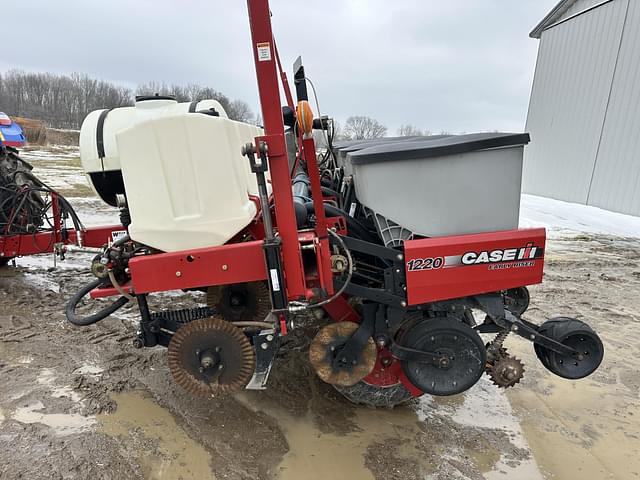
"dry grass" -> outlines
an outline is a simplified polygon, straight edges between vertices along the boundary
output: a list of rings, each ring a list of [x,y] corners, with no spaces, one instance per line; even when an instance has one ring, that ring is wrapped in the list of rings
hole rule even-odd
[[[47,129],[45,125],[42,121],[18,117],[12,117],[13,120],[21,126],[29,144],[42,145],[46,145],[47,141]]]

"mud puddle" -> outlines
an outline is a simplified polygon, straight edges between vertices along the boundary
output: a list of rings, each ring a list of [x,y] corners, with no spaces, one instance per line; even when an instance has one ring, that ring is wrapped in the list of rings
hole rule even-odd
[[[312,414],[313,408],[302,415],[295,415],[281,404],[264,399],[257,392],[243,392],[235,397],[249,410],[266,414],[276,420],[287,441],[289,449],[273,473],[277,480],[343,478],[356,480],[393,479],[448,479],[452,478],[495,479],[538,480],[544,478],[528,451],[528,444],[504,394],[497,401],[495,388],[487,382],[482,382],[482,386],[464,395],[443,399],[424,398],[419,402],[392,410],[354,407],[348,418],[346,431],[329,429]],[[502,411],[487,417],[485,408],[496,409],[496,402]]]
[[[149,395],[139,391],[130,391],[125,393],[113,394],[112,398],[118,405],[114,413],[97,416],[98,426],[97,430],[124,443],[133,444],[138,455],[135,461],[139,462],[144,478],[148,480],[207,480],[215,478],[210,466],[211,456],[203,447],[191,438],[187,434],[176,422],[171,413],[157,404]]]
[[[323,431],[311,415],[295,416],[277,404],[263,401],[259,393],[243,392],[235,397],[245,406],[252,411],[265,413],[276,420],[283,432],[290,448],[276,469],[276,477],[280,480],[296,480],[302,478],[310,480],[333,478],[348,478],[354,480],[375,480],[374,474],[366,465],[368,449],[380,441],[393,445],[398,461],[406,461],[413,462],[422,456],[412,441],[421,433],[417,414],[409,408],[398,408],[394,410],[378,410],[362,408],[355,409],[350,433],[346,434]],[[418,465],[420,472],[426,475],[430,470],[429,463],[420,461]]]
[[[521,426],[543,471],[553,473],[553,479],[578,478],[582,480],[629,479],[640,478],[640,405],[636,402],[625,401],[625,397],[618,389],[592,382],[573,382],[546,378],[540,385],[542,391],[523,389],[510,393],[510,398],[516,412],[521,419]]]

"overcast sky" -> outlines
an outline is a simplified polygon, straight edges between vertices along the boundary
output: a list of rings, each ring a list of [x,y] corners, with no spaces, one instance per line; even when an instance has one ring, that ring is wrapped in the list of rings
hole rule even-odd
[[[274,30],[284,64],[290,69],[297,55],[302,53],[308,75],[317,86],[321,110],[342,122],[350,115],[370,115],[388,126],[391,134],[404,122],[436,132],[443,130],[454,132],[489,130],[519,131],[523,129],[535,64],[538,42],[527,35],[557,1],[551,0],[271,0]],[[62,73],[81,72],[130,86],[151,80],[209,85],[234,98],[243,98],[257,111],[257,91],[245,0],[6,0],[2,2],[3,38],[12,42],[0,50],[0,72],[13,68]]]

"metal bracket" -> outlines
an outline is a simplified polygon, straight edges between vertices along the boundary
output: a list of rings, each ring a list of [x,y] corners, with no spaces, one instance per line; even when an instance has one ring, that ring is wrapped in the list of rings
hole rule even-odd
[[[504,307],[502,296],[498,294],[487,294],[474,297],[479,306],[485,311],[492,321],[503,329],[507,329],[516,334],[522,337],[557,353],[568,356],[574,356],[579,354],[580,352],[553,339],[539,333],[539,327],[515,315]]]
[[[246,388],[250,390],[265,390],[268,379],[276,354],[280,345],[280,338],[273,328],[268,330],[264,330],[253,336],[253,343],[256,355],[256,366],[252,377]]]
[[[445,355],[439,354],[433,352],[418,350],[402,346],[392,341],[391,342],[388,347],[389,351],[397,358],[403,361],[409,361],[428,364],[432,364],[441,367],[443,366],[443,362],[448,360]]]
[[[332,366],[335,371],[345,368],[349,369],[358,364],[358,360],[368,340],[374,333],[376,319],[376,315],[379,305],[375,303],[370,302],[362,304],[362,320],[357,330],[352,335],[338,352],[332,362]]]

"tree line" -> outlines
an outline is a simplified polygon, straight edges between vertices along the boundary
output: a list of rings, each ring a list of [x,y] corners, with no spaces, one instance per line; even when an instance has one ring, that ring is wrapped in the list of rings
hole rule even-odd
[[[334,128],[336,128],[336,137],[342,139],[350,140],[373,139],[383,137],[387,135],[388,131],[387,127],[375,119],[367,116],[352,116],[347,119],[343,128],[341,128],[334,123]],[[433,135],[431,131],[421,129],[409,124],[401,125],[397,132],[397,136],[428,136]],[[444,135],[446,132],[442,132]]]
[[[136,95],[173,95],[180,102],[187,102],[205,99],[214,99],[219,101],[231,119],[259,124],[261,119],[256,117],[247,103],[239,99],[231,99],[216,89],[196,84],[182,85],[151,81],[140,85],[134,90],[107,81],[94,79],[85,74],[75,73],[64,75],[49,73],[38,73],[12,70],[0,75],[0,110],[10,115],[42,120],[50,127],[64,129],[79,129],[86,115],[93,110],[133,105]],[[388,133],[387,127],[375,119],[367,116],[350,116],[341,129],[335,121],[336,138],[351,139],[367,139],[383,137]],[[425,136],[432,135],[430,131],[417,128],[411,125],[402,125],[397,132],[397,136]]]
[[[240,121],[251,122],[255,120],[253,112],[247,103],[241,100],[233,100],[215,89],[194,84],[183,86],[154,82],[150,82],[140,85],[134,90],[107,81],[94,79],[85,74],[75,73],[68,75],[61,75],[50,73],[38,73],[12,70],[0,75],[0,110],[10,115],[37,119],[43,121],[50,127],[64,129],[79,129],[86,115],[93,110],[133,105],[135,95],[174,95],[179,102],[207,99],[214,99],[220,102],[230,118]]]

